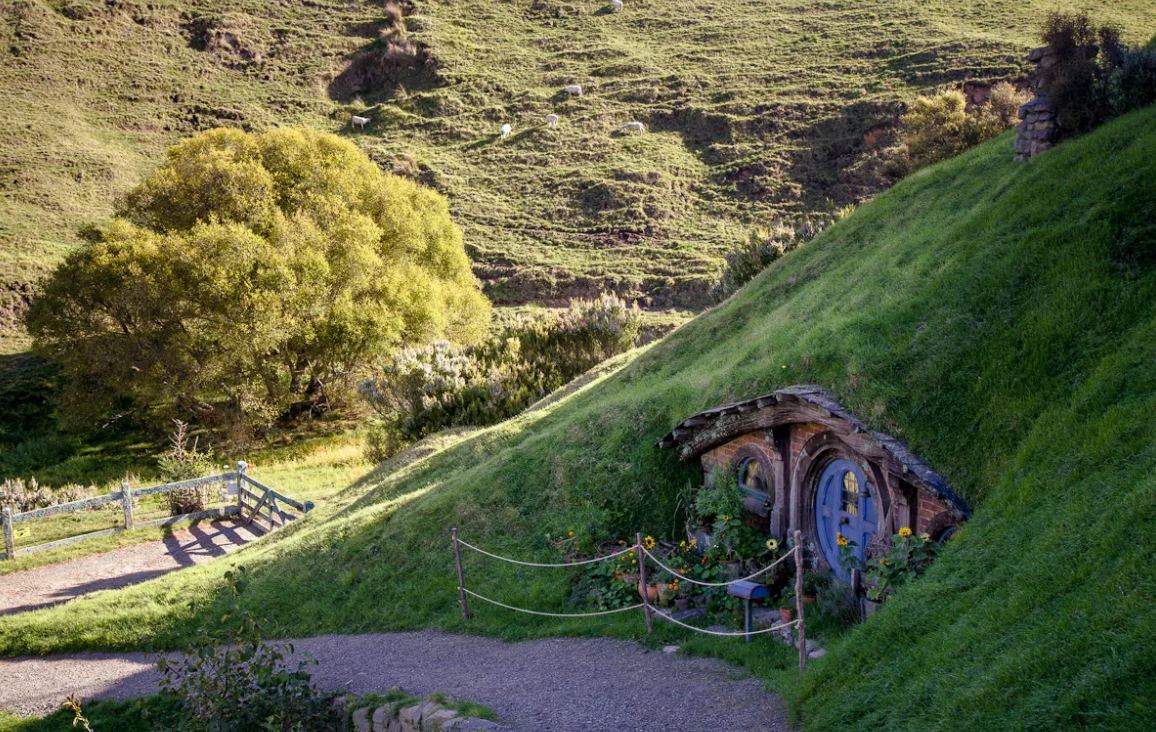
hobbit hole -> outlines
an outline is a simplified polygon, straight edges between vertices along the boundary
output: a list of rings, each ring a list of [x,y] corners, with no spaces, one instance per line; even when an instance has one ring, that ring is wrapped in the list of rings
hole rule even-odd
[[[904,527],[942,541],[971,513],[969,508],[928,464],[911,453],[904,443],[886,434],[873,431],[819,386],[795,386],[756,398],[717,407],[687,418],[658,442],[659,447],[678,449],[682,461],[700,460],[707,484],[719,469],[734,470],[744,494],[749,523],[782,540],[798,528],[814,550],[814,563],[845,578],[839,566],[838,535],[855,543],[855,553],[861,561],[884,555],[890,545],[890,537]]]

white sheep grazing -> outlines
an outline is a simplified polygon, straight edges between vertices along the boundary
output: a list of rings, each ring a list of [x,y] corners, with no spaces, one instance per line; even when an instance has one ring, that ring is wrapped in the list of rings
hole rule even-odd
[[[624,7],[622,0],[612,0],[612,4],[613,12],[621,12]]]
[[[645,127],[642,122],[632,121],[621,126],[621,131],[628,132],[636,132],[640,134],[645,133]]]
[[[362,117],[354,115],[351,120],[352,124],[364,129],[365,125],[372,121],[366,117]]]
[[[559,121],[559,116],[556,114],[549,114],[545,117],[545,121],[548,127],[552,128],[556,127]]]
[[[512,130],[512,126],[508,123],[502,125],[500,129],[500,135],[501,139],[505,139],[511,134]]]
[[[583,93],[582,87],[579,85],[570,85],[565,87],[564,91],[572,96],[576,95],[581,97]]]

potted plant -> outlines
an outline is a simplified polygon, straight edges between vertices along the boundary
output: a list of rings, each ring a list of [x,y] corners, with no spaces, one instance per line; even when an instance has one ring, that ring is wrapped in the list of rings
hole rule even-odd
[[[795,593],[793,588],[787,587],[783,592],[778,602],[779,607],[781,622],[786,623],[791,622],[793,618],[795,606]]]
[[[817,600],[818,592],[821,586],[827,584],[827,577],[812,569],[804,571],[802,579],[802,600],[804,604],[814,604]]]

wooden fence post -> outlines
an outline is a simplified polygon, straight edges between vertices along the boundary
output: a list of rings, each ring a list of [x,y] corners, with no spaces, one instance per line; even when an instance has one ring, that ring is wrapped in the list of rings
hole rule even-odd
[[[2,514],[3,529],[6,552],[6,559],[11,560],[16,558],[15,549],[15,543],[11,509],[4,506]]]
[[[806,641],[803,594],[803,574],[804,570],[802,546],[802,537],[800,529],[794,532],[795,544],[795,557],[796,571],[795,590],[798,621],[799,668],[801,673],[806,672],[807,658]]]
[[[640,533],[636,533],[636,550],[638,554],[640,573],[640,586],[648,634],[652,634],[652,627],[651,610],[648,597],[649,591],[647,580],[645,563],[646,555],[643,549],[642,539]]]
[[[239,518],[244,518],[243,512],[245,505],[243,498],[244,483],[242,479],[247,469],[247,463],[244,461],[238,461],[236,464],[237,485],[238,491],[237,495],[238,515]]]
[[[464,574],[458,538],[458,531],[456,527],[452,527],[452,534],[456,563],[459,587],[460,603],[463,620],[470,619],[467,596],[465,591]]]
[[[122,495],[122,503],[125,526],[125,530],[133,530],[135,525],[134,520],[133,510],[132,491],[127,481],[121,481]]]

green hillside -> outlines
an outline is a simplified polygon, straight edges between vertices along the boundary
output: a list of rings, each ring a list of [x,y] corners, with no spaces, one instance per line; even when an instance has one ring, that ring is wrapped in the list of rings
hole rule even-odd
[[[388,463],[276,539],[242,549],[232,557],[255,569],[246,602],[270,617],[277,636],[430,626],[461,630],[447,531],[456,524],[466,537],[508,554],[551,557],[547,536],[671,535],[675,493],[698,473],[653,445],[675,422],[703,408],[791,384],[820,383],[877,427],[903,437],[977,509],[925,578],[901,591],[879,614],[838,639],[802,681],[789,672],[790,654],[783,646],[691,642],[748,661],[788,695],[810,729],[1149,729],[1156,723],[1156,448],[1156,175],[1156,108],[1148,108],[1026,163],[1013,163],[1009,135],[906,180],[775,265],[732,298],[651,347],[610,364],[591,382],[510,422],[485,430],[442,435]],[[0,649],[4,654],[168,644],[189,621],[188,602],[211,600],[224,567],[206,565],[123,591],[98,594],[53,610],[0,619]],[[469,559],[471,586],[516,605],[563,610],[571,591],[567,577]],[[468,629],[511,637],[592,632],[638,637],[643,631],[638,617],[583,622],[529,619],[482,606]]]
[[[193,131],[226,124],[262,130],[279,124],[346,131],[382,165],[436,187],[449,196],[488,292],[501,303],[550,302],[608,287],[659,306],[700,304],[724,252],[753,224],[780,213],[867,197],[887,183],[876,154],[887,135],[864,137],[873,126],[893,124],[901,103],[938,84],[1019,77],[1043,13],[1055,7],[1090,8],[1100,19],[1118,22],[1135,43],[1156,33],[1156,0],[987,0],[980,2],[885,0],[755,2],[728,0],[693,6],[674,0],[636,0],[618,15],[600,0],[417,0],[407,12],[408,37],[427,47],[431,63],[393,53],[378,36],[388,25],[380,0],[262,0],[7,0],[0,32],[0,201],[0,338],[14,338],[14,314],[28,293],[16,289],[43,276],[77,241],[77,227],[109,215],[113,200],[156,164],[165,148]],[[633,118],[650,126],[645,137],[622,137],[616,129]],[[363,131],[351,131],[347,119],[360,111],[375,121]],[[568,100],[559,90],[572,82],[585,86],[586,96]],[[513,138],[499,143],[494,135],[507,120],[515,126]],[[563,117],[557,130],[546,130],[541,120],[551,111]]]

